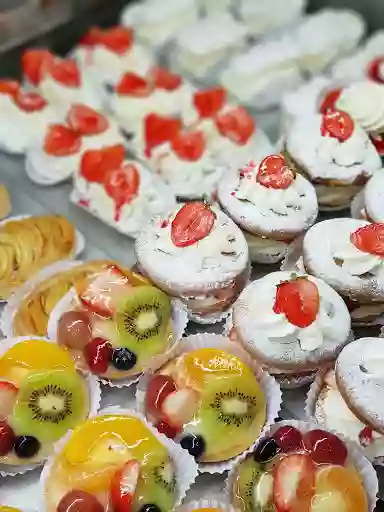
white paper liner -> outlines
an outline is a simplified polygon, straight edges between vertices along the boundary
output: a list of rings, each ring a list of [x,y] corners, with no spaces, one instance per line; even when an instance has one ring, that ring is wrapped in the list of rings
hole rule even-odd
[[[341,435],[337,434],[343,441],[347,448],[349,456],[360,475],[365,489],[368,500],[368,511],[373,512],[377,501],[378,487],[378,482],[376,473],[371,463],[364,455],[363,451],[354,443],[345,438]],[[306,432],[320,427],[315,421],[303,421],[289,420],[287,421],[282,421],[272,426],[266,435],[270,436],[274,434],[280,427],[288,425],[295,427],[302,432]],[[225,488],[228,501],[232,503],[232,492],[237,470],[237,466],[232,468],[227,478]],[[237,463],[241,463],[246,457],[245,453]],[[325,427],[322,429],[328,431]]]
[[[211,325],[222,322],[223,321],[230,315],[232,309],[231,305],[230,308],[225,311],[217,313],[210,315],[203,315],[205,316],[196,315],[190,312],[188,312],[188,316],[189,320],[195,323],[202,325]]]
[[[76,291],[73,287],[57,304],[51,313],[48,323],[47,332],[47,336],[55,341],[56,337],[58,322],[63,313],[70,310],[72,302],[76,296]],[[182,303],[176,299],[171,299],[172,309],[173,331],[173,346],[175,346],[182,337],[188,324],[188,318],[186,310]],[[119,380],[111,380],[96,376],[99,382],[109,386],[119,388],[128,387],[138,382],[140,378],[141,374],[138,375]],[[154,363],[157,359],[156,357],[153,359]],[[150,365],[152,368],[152,361]]]
[[[140,419],[147,427],[150,431],[167,449],[173,461],[178,485],[178,498],[175,504],[175,507],[181,504],[187,492],[195,480],[198,474],[197,465],[194,459],[176,443],[157,431],[145,418],[145,417],[138,412],[118,407],[109,407],[98,412],[98,416],[109,414],[122,414]],[[53,455],[46,462],[42,471],[39,484],[40,490],[41,502],[39,508],[39,512],[47,512],[44,499],[45,483],[54,462],[55,455],[59,454],[69,439],[71,432],[68,432],[67,435],[55,444]]]
[[[217,509],[221,512],[234,512],[233,507],[229,504],[224,502],[220,502],[214,499],[203,499],[205,500],[194,501],[184,504],[179,508],[178,507],[177,512],[193,512],[200,509]]]
[[[89,412],[88,417],[96,416],[100,408],[101,396],[101,389],[98,380],[92,375],[83,375],[84,380],[86,381],[89,392]],[[44,460],[39,463],[27,464],[21,466],[13,465],[0,464],[0,476],[13,476],[25,473],[43,465],[45,461]],[[7,338],[0,341],[0,358],[11,348],[21,342],[28,340],[42,340],[50,343],[54,343],[54,341],[48,338],[33,336],[19,336],[21,337]]]
[[[274,423],[278,416],[281,409],[282,399],[282,395],[281,390],[275,379],[266,372],[239,346],[235,344],[227,338],[221,335],[210,333],[196,334],[183,338],[181,342],[175,346],[173,350],[156,361],[157,364],[152,367],[150,372],[143,374],[139,381],[136,392],[136,401],[137,409],[141,414],[145,415],[146,411],[145,404],[146,391],[150,376],[152,372],[161,367],[168,361],[185,353],[204,348],[215,348],[224,350],[240,358],[254,373],[263,390],[267,407],[266,422],[261,432],[260,437],[269,429],[270,425]],[[220,474],[228,470],[236,464],[241,455],[225,461],[217,463],[199,463],[199,471],[203,473]],[[245,453],[251,452],[258,441],[256,440],[246,451]]]

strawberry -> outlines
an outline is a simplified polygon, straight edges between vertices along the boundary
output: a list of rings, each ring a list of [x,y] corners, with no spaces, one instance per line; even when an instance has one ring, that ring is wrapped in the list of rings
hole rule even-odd
[[[18,81],[14,80],[1,79],[0,82],[0,94],[6,94],[14,98],[19,94],[20,88],[20,84]]]
[[[123,467],[115,473],[111,480],[110,489],[110,498],[114,512],[131,512],[133,509],[133,500],[140,472],[140,465],[138,461],[132,459],[125,463]]]
[[[319,108],[320,113],[324,115],[331,111],[331,112],[336,110],[336,103],[340,96],[342,91],[342,88],[338,88],[327,91],[323,98]]]
[[[128,51],[132,46],[134,38],[133,29],[121,26],[116,26],[99,32],[98,37],[98,43],[104,46],[114,53],[122,55]]]
[[[191,202],[184,205],[178,212],[172,221],[171,230],[171,235],[172,241],[176,247],[185,247],[193,244],[206,237],[212,229],[216,217],[208,205],[202,202]]]
[[[354,129],[354,122],[350,115],[343,111],[329,111],[327,114],[323,115],[321,130],[322,136],[329,136],[343,142],[349,139],[353,133]]]
[[[180,159],[188,161],[195,161],[199,160],[202,156],[205,150],[206,146],[203,132],[199,131],[192,132],[178,132],[175,136],[171,141],[171,145],[173,150],[178,156]]]
[[[201,118],[207,118],[214,117],[223,107],[227,98],[227,94],[224,88],[218,86],[210,89],[196,92],[193,97],[193,103],[198,113]]]
[[[367,253],[382,257],[384,256],[384,223],[373,223],[362,227],[356,230],[350,237],[351,243],[361,251]]]
[[[384,138],[382,135],[376,134],[371,134],[370,136],[371,140],[380,156],[384,156]]]
[[[384,83],[384,56],[382,55],[374,58],[368,65],[366,71],[368,78],[376,82],[380,83]]]
[[[144,121],[144,130],[146,145],[145,153],[148,158],[151,156],[151,150],[160,145],[172,140],[181,129],[182,125],[180,120],[171,118],[163,117],[156,114],[149,114]]]
[[[122,76],[115,89],[117,94],[144,97],[149,95],[152,89],[150,85],[146,79],[134,73],[128,72]]]
[[[164,68],[159,67],[155,67],[150,71],[150,76],[155,88],[164,89],[170,91],[172,91],[181,86],[182,80],[180,76],[176,74],[171,73],[171,72]]]
[[[298,327],[303,328],[307,327],[313,323],[318,313],[320,302],[319,293],[316,284],[311,281],[306,277],[299,277],[289,281],[283,282],[278,285],[273,309],[276,314],[285,314],[288,321],[292,324]]]
[[[81,83],[81,77],[79,69],[77,64],[75,60],[71,59],[63,59],[55,58],[48,68],[48,70],[51,76],[58,82],[63,85],[67,87],[74,88],[80,87]]]
[[[49,126],[44,143],[44,150],[47,154],[60,157],[63,156],[67,156],[75,154],[81,149],[81,139],[79,135],[70,128],[63,125],[55,124]]]
[[[236,144],[241,145],[245,145],[254,132],[255,128],[255,122],[248,112],[244,107],[238,107],[226,112],[219,113],[216,119],[216,125],[220,133]]]
[[[72,129],[82,135],[95,135],[103,133],[108,129],[109,125],[108,119],[104,116],[86,105],[77,104],[72,106],[67,116],[67,122]]]
[[[22,60],[21,62],[23,73],[27,78],[30,83],[35,86],[38,86],[40,82],[43,77],[44,73],[52,64],[54,60],[54,56],[49,50],[41,49],[31,49],[25,51],[22,56]]]
[[[116,145],[97,150],[89,150],[84,153],[81,160],[80,173],[88,182],[104,183],[105,176],[108,171],[118,169],[123,163],[125,156],[124,145]]]
[[[358,437],[360,444],[364,447],[368,447],[373,441],[373,431],[371,427],[367,426],[366,425],[359,433]]]
[[[311,503],[315,490],[315,466],[308,454],[292,454],[281,459],[276,468],[273,492],[275,505],[278,512],[310,512],[311,508]]]
[[[291,185],[295,178],[295,174],[286,164],[284,157],[281,155],[270,155],[262,160],[258,170],[256,181],[267,188],[280,189],[286,189]]]
[[[90,27],[89,29],[81,39],[80,38],[79,45],[82,46],[89,47],[93,47],[99,42],[101,33],[102,33],[101,29],[97,27]]]
[[[11,415],[14,406],[16,402],[17,392],[18,394],[18,388],[12,383],[8,381],[0,381],[0,420],[5,420]]]
[[[46,100],[39,94],[34,92],[20,92],[15,98],[15,102],[20,108],[26,112],[34,112],[43,110],[47,104]]]
[[[115,216],[114,218],[117,223],[120,219],[120,213],[123,206],[129,203],[137,196],[140,182],[140,175],[137,167],[133,164],[129,164],[116,170],[111,170],[105,175],[104,186],[107,193],[115,202]]]
[[[112,360],[113,348],[110,342],[105,340],[101,338],[94,338],[85,346],[84,351],[84,356],[87,364],[91,372],[98,374],[104,374],[108,369],[109,364]]]

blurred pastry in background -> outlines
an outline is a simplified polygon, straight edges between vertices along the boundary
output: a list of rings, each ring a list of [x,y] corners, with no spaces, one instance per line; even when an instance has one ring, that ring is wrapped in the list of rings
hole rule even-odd
[[[10,214],[11,210],[11,200],[10,195],[5,185],[1,183],[0,184],[0,220],[2,220],[8,216]]]
[[[384,169],[375,173],[365,186],[363,190],[357,195],[352,203],[351,208],[352,217],[369,220],[369,221],[379,223],[384,223]]]

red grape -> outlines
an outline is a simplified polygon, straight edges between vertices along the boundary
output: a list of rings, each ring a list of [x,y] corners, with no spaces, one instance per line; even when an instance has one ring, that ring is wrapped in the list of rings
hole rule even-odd
[[[72,490],[63,497],[59,503],[57,508],[57,512],[104,512],[104,508],[100,502],[98,501],[96,497],[82,490]]]
[[[84,354],[85,358],[90,370],[94,373],[98,374],[102,374],[106,372],[111,361],[112,360],[113,350],[111,343],[101,338],[95,338],[84,348]]]
[[[344,466],[346,460],[348,455],[346,447],[342,440],[332,433],[318,429],[315,429],[305,434],[303,438],[304,447],[311,455],[313,461],[319,464],[331,464]]]
[[[282,426],[274,433],[273,438],[284,453],[287,453],[292,451],[299,450],[303,448],[302,441],[302,436],[299,430],[291,426]]]
[[[80,311],[68,311],[62,315],[58,322],[57,332],[57,336],[59,344],[64,345],[72,349],[83,350],[86,345],[88,344],[92,337],[92,330],[89,317],[87,313]]]

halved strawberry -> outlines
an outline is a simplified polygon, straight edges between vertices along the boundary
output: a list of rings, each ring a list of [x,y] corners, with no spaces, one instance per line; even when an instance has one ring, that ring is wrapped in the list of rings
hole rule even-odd
[[[47,154],[55,156],[68,156],[77,153],[81,147],[81,137],[70,128],[63,125],[55,124],[49,126],[44,143],[44,150]]]
[[[356,230],[350,237],[351,243],[361,251],[367,253],[383,257],[384,255],[384,223],[373,223],[362,227]]]
[[[160,145],[172,140],[181,129],[182,125],[179,119],[170,118],[157,115],[158,114],[149,114],[144,121],[144,130],[146,146],[145,153],[148,158],[151,156],[151,150]]]
[[[328,112],[332,112],[336,110],[336,103],[340,96],[342,91],[342,88],[338,88],[327,91],[323,98],[319,108],[320,113],[324,115],[328,113]]]
[[[14,98],[17,96],[20,90],[20,84],[18,81],[14,80],[1,79],[0,82],[0,94],[6,94]]]
[[[172,241],[176,247],[185,247],[193,244],[204,238],[209,234],[213,227],[216,217],[209,206],[202,202],[192,202],[184,205],[178,212],[172,221],[171,230],[171,235]]]
[[[276,468],[273,493],[275,506],[278,512],[310,512],[311,508],[311,503],[315,490],[315,472],[316,468],[309,455],[305,454],[292,454],[281,459]]]
[[[319,309],[320,301],[318,289],[315,283],[311,281],[306,277],[298,277],[292,280],[280,283],[277,287],[275,301],[273,309],[276,314],[285,314],[289,322],[294,325],[302,328],[307,327],[313,323],[318,313]]]
[[[12,383],[8,381],[0,381],[0,420],[2,421],[7,419],[11,415],[14,406],[16,402],[17,392],[18,394],[18,388]]]
[[[140,183],[140,175],[137,167],[133,164],[129,164],[116,170],[112,170],[107,173],[104,180],[104,186],[107,193],[113,200],[115,203],[115,214],[114,219],[117,223],[120,219],[121,208],[126,204],[128,204],[137,196]]]
[[[88,182],[104,183],[105,177],[108,171],[119,169],[124,161],[125,155],[124,145],[116,145],[97,150],[89,150],[84,153],[81,160],[80,173]]]
[[[329,111],[327,114],[323,115],[321,130],[322,137],[327,135],[333,138],[335,138],[341,142],[348,140],[353,133],[354,129],[354,122],[350,115],[343,111]]]
[[[281,155],[269,155],[268,157],[264,158],[260,164],[256,178],[256,181],[267,188],[280,189],[286,189],[291,185],[295,178],[295,174],[286,164],[284,157]]]
[[[219,86],[209,89],[196,92],[193,97],[193,103],[201,118],[207,118],[214,117],[223,107],[225,103],[227,98],[227,94],[224,88]]]
[[[39,94],[34,92],[20,92],[15,98],[15,102],[20,108],[26,112],[34,112],[39,111],[45,108],[47,104],[46,100]]]
[[[53,78],[58,82],[68,87],[75,88],[79,87],[81,84],[81,76],[80,71],[77,64],[75,60],[71,59],[65,59],[55,58],[49,66],[48,71]]]
[[[221,134],[229,139],[236,144],[241,145],[245,145],[254,132],[255,130],[255,122],[248,112],[244,107],[238,107],[226,112],[219,113],[216,119],[216,124],[218,129]]]
[[[384,156],[384,137],[381,135],[375,134],[371,134],[370,136],[371,140],[380,156]]]
[[[122,468],[115,473],[111,480],[110,493],[110,498],[114,512],[131,512],[133,509],[133,501],[138,480],[140,472],[140,463],[136,460],[128,460]]]
[[[364,447],[368,447],[373,441],[373,431],[371,427],[367,426],[366,425],[359,433],[358,437],[360,444]]]
[[[99,32],[98,37],[98,43],[106,47],[113,52],[122,55],[130,49],[133,43],[134,38],[134,34],[132,29],[127,27],[120,26],[116,26]]]
[[[151,79],[156,89],[157,88],[164,89],[170,91],[177,89],[182,83],[182,78],[178,75],[171,72],[165,68],[159,67],[155,67],[151,69],[150,74]]]
[[[92,47],[96,45],[99,42],[102,31],[99,27],[90,27],[89,29],[81,39],[80,38],[79,45],[81,46]]]
[[[366,71],[367,76],[372,80],[379,83],[384,83],[384,55],[382,55],[374,58],[368,65]]]
[[[162,412],[165,416],[167,423],[174,427],[180,427],[192,420],[199,406],[199,397],[197,392],[190,388],[184,388],[175,391],[166,396],[162,405]]]
[[[23,74],[25,75],[30,83],[35,86],[39,85],[40,82],[46,70],[50,68],[54,60],[54,56],[49,50],[43,49],[29,49],[24,52],[22,56],[21,62]]]
[[[91,108],[85,105],[79,104],[74,104],[71,108],[67,116],[67,122],[72,129],[82,135],[96,135],[105,132],[109,126],[109,122],[107,118]]]
[[[188,161],[196,161],[200,159],[204,153],[206,147],[205,140],[203,132],[199,131],[192,132],[178,132],[175,136],[171,141],[171,145],[174,152],[178,155],[180,159]]]
[[[152,89],[148,81],[144,78],[134,73],[128,72],[123,75],[120,80],[117,84],[115,89],[117,94],[124,95],[128,95],[144,97],[149,95]]]

